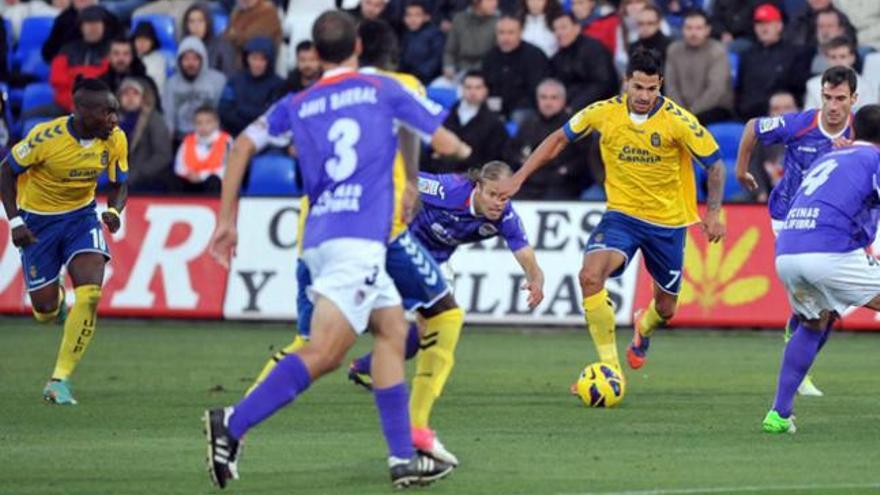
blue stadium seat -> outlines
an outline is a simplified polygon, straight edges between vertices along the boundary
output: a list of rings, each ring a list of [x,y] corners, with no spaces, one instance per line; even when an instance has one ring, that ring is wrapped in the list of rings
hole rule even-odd
[[[508,121],[505,125],[506,130],[509,136],[510,137],[514,137],[517,135],[518,131],[518,126],[516,122],[512,121]]]
[[[24,50],[20,49],[15,52],[15,65],[20,73],[30,75],[42,81],[48,81],[50,70],[50,66],[44,62],[40,48],[28,48]]]
[[[48,83],[30,83],[25,89],[22,104],[22,113],[25,114],[37,107],[52,104],[54,101],[54,91]]]
[[[42,16],[26,17],[22,24],[20,36],[18,43],[18,48],[35,48],[40,49],[50,34],[54,21],[54,17]]]
[[[219,35],[225,31],[228,25],[229,21],[229,16],[224,13],[215,12],[213,15],[213,26],[214,34]]]
[[[29,131],[34,127],[42,123],[53,119],[49,117],[32,117],[34,118],[29,118],[24,121],[23,125],[22,136],[26,136]]]
[[[735,161],[736,159],[740,140],[744,129],[744,124],[737,122],[720,122],[722,123],[711,124],[706,127],[715,138],[719,145],[722,156],[726,161]]]
[[[53,17],[40,17],[29,17],[24,19],[18,44],[13,55],[12,65],[19,72],[33,76],[41,80],[48,80],[49,66],[42,59],[41,49],[49,35],[54,21]]]
[[[7,19],[3,19],[6,36],[7,58],[7,71],[12,71],[12,58],[13,52],[12,48],[14,43],[14,39],[12,29],[12,23]]]
[[[267,154],[254,157],[249,168],[250,174],[244,195],[249,196],[298,196],[302,193],[296,185],[295,176],[295,161],[288,156],[279,154]]]
[[[736,87],[738,79],[739,59],[739,54],[728,51],[728,57],[731,73],[733,86]]]
[[[738,202],[747,201],[749,198],[749,194],[740,185],[736,178],[735,164],[735,160],[725,160],[726,174],[724,192],[724,202]]]
[[[437,103],[441,105],[448,110],[453,106],[458,99],[457,90],[452,88],[432,87],[427,87],[427,97]]]
[[[152,24],[156,31],[161,50],[171,50],[176,52],[177,47],[176,36],[176,27],[174,17],[166,14],[147,14],[133,17],[131,22],[134,27],[141,22],[148,22]]]

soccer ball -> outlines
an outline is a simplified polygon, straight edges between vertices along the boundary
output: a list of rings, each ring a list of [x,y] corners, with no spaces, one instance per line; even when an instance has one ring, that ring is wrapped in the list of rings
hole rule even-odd
[[[625,382],[621,372],[610,365],[600,362],[589,365],[582,371],[576,383],[577,393],[586,405],[592,407],[613,407],[623,400],[625,392]]]

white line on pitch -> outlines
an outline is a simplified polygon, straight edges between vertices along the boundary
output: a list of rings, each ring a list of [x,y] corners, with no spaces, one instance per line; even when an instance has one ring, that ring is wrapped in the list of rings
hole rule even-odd
[[[670,489],[637,490],[632,491],[563,493],[558,495],[681,495],[727,493],[756,493],[802,491],[817,491],[851,489],[861,489],[880,488],[880,482],[864,484],[836,484],[814,485],[793,485],[759,486],[719,487]]]

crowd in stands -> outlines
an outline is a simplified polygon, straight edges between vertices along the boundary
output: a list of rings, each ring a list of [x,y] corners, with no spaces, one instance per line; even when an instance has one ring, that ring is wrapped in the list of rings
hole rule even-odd
[[[72,112],[72,88],[78,77],[101,77],[116,93],[120,102],[120,126],[129,139],[132,192],[217,194],[232,139],[283,95],[310,87],[322,74],[310,37],[312,21],[326,9],[345,9],[363,26],[390,32],[397,55],[390,67],[413,75],[427,87],[427,95],[450,110],[444,124],[473,148],[472,158],[463,163],[446,162],[425,149],[421,167],[433,172],[461,172],[499,158],[519,168],[534,148],[580,108],[620,93],[629,53],[640,46],[654,50],[666,61],[663,93],[694,113],[716,136],[731,170],[742,125],[749,118],[820,107],[820,74],[830,66],[843,65],[858,71],[858,107],[880,99],[880,17],[880,0],[421,0],[156,0],[0,0],[0,154],[37,124]],[[521,197],[531,199],[602,199],[603,166],[595,135],[571,147],[522,189]],[[752,169],[762,187],[748,195],[733,184],[728,190],[728,200],[763,201],[780,174],[780,150],[772,147],[755,152]],[[272,149],[259,166],[279,168],[280,179],[294,193],[295,149]],[[251,184],[244,189],[253,194],[286,192]]]

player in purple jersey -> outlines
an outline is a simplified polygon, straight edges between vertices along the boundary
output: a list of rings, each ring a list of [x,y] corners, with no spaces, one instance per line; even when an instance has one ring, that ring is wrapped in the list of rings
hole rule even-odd
[[[752,152],[757,142],[767,145],[784,143],[785,149],[783,164],[784,172],[782,180],[772,190],[769,199],[769,206],[773,231],[777,232],[788,214],[792,201],[800,187],[806,170],[817,158],[829,152],[836,145],[848,144],[852,136],[850,125],[852,108],[857,100],[857,76],[851,68],[836,66],[824,71],[822,78],[822,108],[778,116],[751,119],[746,125],[740,144],[736,167],[737,178],[742,185],[750,191],[757,190],[758,184],[748,169]],[[798,391],[803,395],[821,396],[822,392],[814,385],[810,377],[806,376]],[[789,339],[794,319],[793,314],[786,325],[785,340]]]
[[[774,405],[763,420],[763,430],[769,433],[795,433],[793,406],[796,390],[829,336],[834,320],[850,307],[866,307],[880,312],[880,263],[865,250],[875,241],[880,210],[880,105],[866,105],[856,115],[853,123],[856,141],[852,145],[825,155],[809,168],[793,198],[790,210],[780,229],[776,245],[776,268],[797,318],[797,325],[784,351]]]
[[[399,296],[385,270],[385,252],[391,226],[397,185],[392,172],[397,143],[395,129],[399,123],[430,137],[436,149],[445,150],[460,142],[441,126],[441,109],[409,93],[388,77],[356,73],[359,44],[354,20],[348,15],[334,10],[321,15],[313,25],[313,36],[325,76],[310,89],[289,97],[275,107],[267,121],[271,135],[291,133],[299,156],[304,189],[311,202],[303,240],[303,257],[314,279],[309,294],[315,305],[312,321],[313,339],[296,353],[285,356],[263,382],[234,407],[212,409],[204,414],[209,447],[208,466],[212,481],[221,487],[236,478],[240,442],[246,432],[301,395],[313,381],[337,368],[356,339],[369,325],[375,335],[374,352],[375,399],[388,448],[392,485],[400,488],[416,484],[426,484],[450,474],[453,466],[416,453],[412,443],[403,365],[403,351],[406,328]],[[235,205],[238,184],[224,183],[220,216],[211,247],[227,264],[236,244]]]

